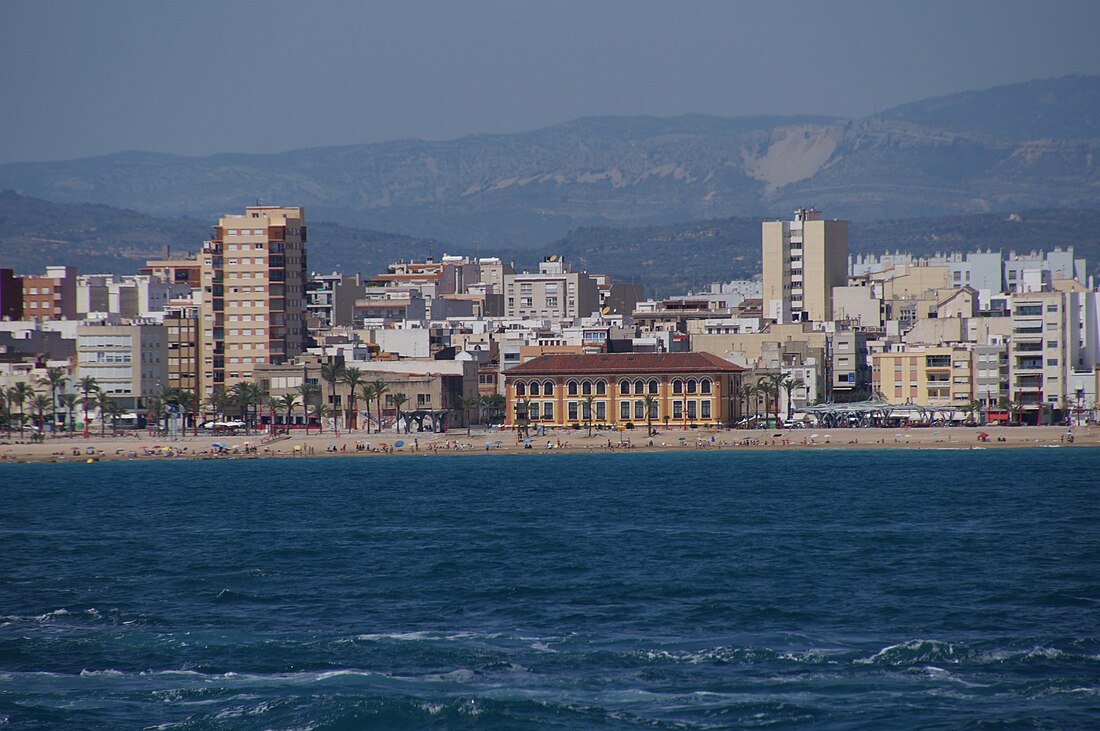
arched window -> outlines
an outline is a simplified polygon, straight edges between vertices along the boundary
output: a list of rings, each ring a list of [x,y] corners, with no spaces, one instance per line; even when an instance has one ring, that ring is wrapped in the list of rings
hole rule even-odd
[[[592,382],[588,381],[584,381],[582,384],[582,395],[592,395]]]
[[[630,392],[630,383],[625,378],[619,382],[619,393],[627,396]]]
[[[536,381],[532,381],[530,385],[530,395],[535,396],[540,395],[541,388],[540,387],[540,382]]]
[[[546,396],[552,396],[554,393],[554,382],[547,380],[543,385],[543,394]]]
[[[696,393],[697,389],[697,383],[695,379],[689,379],[687,382],[687,393]]]
[[[673,394],[682,394],[684,385],[683,381],[679,379],[675,379],[672,383],[673,389]]]
[[[659,392],[659,382],[655,379],[651,379],[648,383],[648,390],[649,394],[653,395],[657,395]]]
[[[521,381],[516,383],[516,392],[517,396],[526,396],[526,384]]]
[[[703,378],[700,383],[700,392],[704,394],[710,394],[712,387],[712,381],[708,378]]]
[[[603,379],[596,381],[596,395],[606,395],[607,389],[607,384]]]
[[[578,393],[578,384],[575,380],[570,380],[567,385],[567,389],[568,395],[572,396],[576,396]]]
[[[645,392],[645,388],[643,380],[636,380],[634,383],[634,395],[643,395]]]

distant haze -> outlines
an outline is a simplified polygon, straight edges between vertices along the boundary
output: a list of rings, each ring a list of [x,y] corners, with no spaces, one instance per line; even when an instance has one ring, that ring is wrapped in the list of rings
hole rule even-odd
[[[195,155],[223,152],[271,152],[306,147],[413,138],[442,139],[482,132],[517,132],[587,115],[809,114],[857,117],[912,100],[1038,78],[1100,73],[1099,2],[1004,1],[841,2],[394,2],[386,3],[189,0],[185,2],[110,2],[7,0],[0,8],[0,162],[55,160],[136,149]]]

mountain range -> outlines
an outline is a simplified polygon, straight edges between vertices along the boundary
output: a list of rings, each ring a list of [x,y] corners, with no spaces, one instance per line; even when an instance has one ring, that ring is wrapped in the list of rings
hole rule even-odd
[[[544,248],[578,227],[663,226],[685,221],[787,217],[794,208],[812,205],[835,217],[859,221],[948,216],[1057,208],[1100,209],[1100,76],[1072,76],[963,93],[912,103],[859,119],[820,117],[592,117],[518,134],[476,135],[448,141],[413,140],[298,150],[275,154],[218,154],[199,158],[137,151],[69,161],[0,165],[0,188],[58,203],[107,205],[157,217],[211,222],[254,201],[306,206],[308,220],[376,231],[392,231],[416,241],[443,240],[456,247],[527,251]]]
[[[754,276],[761,271],[760,218],[735,217],[692,222],[634,227],[580,227],[542,249],[474,248],[320,222],[309,223],[309,268],[318,271],[359,272],[366,275],[382,272],[391,261],[448,253],[499,256],[521,268],[534,268],[542,254],[562,254],[576,269],[610,273],[616,280],[644,283],[649,293],[663,296],[687,291],[715,280]],[[68,263],[83,273],[133,273],[149,258],[196,251],[210,232],[210,221],[163,218],[97,204],[61,204],[0,190],[0,265],[24,272],[42,271],[49,264]],[[1006,213],[850,222],[849,239],[853,254],[901,250],[920,255],[985,248],[1024,252],[1070,245],[1095,266],[1100,260],[1100,210],[1047,209]]]

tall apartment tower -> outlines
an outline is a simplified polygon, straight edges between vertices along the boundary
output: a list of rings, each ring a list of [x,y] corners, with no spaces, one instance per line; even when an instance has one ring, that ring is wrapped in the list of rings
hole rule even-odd
[[[213,238],[204,243],[201,258],[202,395],[206,398],[218,386],[228,390],[237,382],[252,379],[255,365],[282,364],[302,352],[306,343],[306,228],[303,207],[249,206],[244,213],[223,216],[215,228]]]
[[[796,210],[792,221],[771,221],[762,223],[763,296],[766,316],[781,323],[811,321],[827,321],[833,319],[832,288],[847,285],[848,222],[839,220],[825,221],[820,212],[812,208]]]

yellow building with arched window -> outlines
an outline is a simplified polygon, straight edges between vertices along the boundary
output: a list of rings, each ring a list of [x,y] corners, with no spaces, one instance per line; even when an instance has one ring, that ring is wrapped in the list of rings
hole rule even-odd
[[[507,407],[506,425],[587,426],[647,425],[675,427],[732,426],[740,417],[739,393],[743,368],[708,353],[615,353],[611,354],[544,355],[505,371]]]

